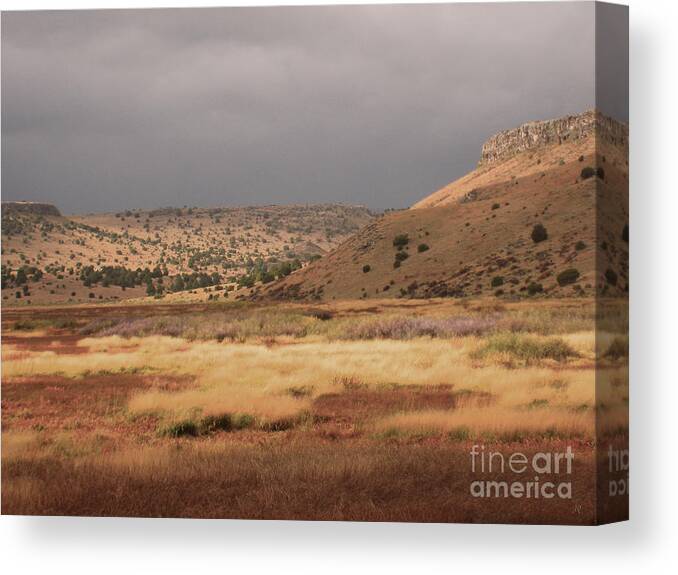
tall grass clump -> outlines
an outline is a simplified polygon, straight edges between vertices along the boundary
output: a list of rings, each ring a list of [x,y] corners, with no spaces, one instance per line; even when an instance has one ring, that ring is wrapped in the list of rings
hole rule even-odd
[[[613,359],[628,358],[629,354],[629,340],[628,336],[619,336],[614,338],[609,347],[605,352],[604,356]]]
[[[78,324],[75,320],[61,317],[63,318],[47,318],[43,319],[27,318],[17,320],[12,326],[15,331],[34,331],[44,329],[55,329],[59,330],[72,329],[76,328]]]
[[[190,437],[194,437],[198,435],[198,427],[192,420],[183,420],[174,422],[160,428],[159,433],[162,436],[178,438],[186,436]]]
[[[553,335],[592,330],[602,319],[598,319],[592,306],[581,305],[556,308],[552,308],[537,306],[524,307],[513,311],[502,320],[499,329],[514,332],[531,332],[542,335]]]
[[[457,410],[424,410],[398,413],[381,418],[372,424],[373,430],[381,437],[397,437],[402,435],[445,434],[451,440],[481,439],[508,442],[522,441],[529,439],[592,437],[595,431],[595,422],[593,412],[562,409],[545,411],[538,416],[526,416],[524,410],[499,406],[490,406]]]
[[[144,337],[158,335],[173,337],[179,337],[183,336],[187,326],[185,318],[178,316],[162,316],[158,317],[153,317],[134,319],[124,319],[107,325],[104,323],[100,329],[89,334],[105,337],[117,335],[118,336],[127,338],[134,337]],[[86,333],[92,327],[86,326],[80,333]]]
[[[472,357],[479,359],[495,356],[505,356],[511,359],[523,361],[528,364],[535,363],[545,360],[551,360],[562,362],[579,355],[572,347],[561,338],[553,337],[543,339],[528,335],[512,333],[503,333],[491,336],[484,345],[473,353]]]
[[[308,327],[315,320],[298,313],[263,310],[250,313],[218,313],[207,316],[199,314],[137,318],[123,318],[116,320],[94,320],[80,330],[80,334],[104,337],[117,335],[126,338],[159,335],[173,337],[180,337],[191,340],[244,341],[251,338],[272,337],[280,336],[303,337],[308,334]]]
[[[349,322],[339,334],[339,339],[354,340],[386,339],[405,340],[421,337],[446,338],[485,334],[494,330],[497,324],[497,319],[489,317],[466,317],[428,318],[403,316],[405,317],[387,317],[361,320]]]

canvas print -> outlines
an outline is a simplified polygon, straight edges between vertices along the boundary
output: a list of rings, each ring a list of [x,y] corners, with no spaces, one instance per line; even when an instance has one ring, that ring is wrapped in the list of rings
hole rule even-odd
[[[628,8],[593,2],[532,3],[4,12],[2,22],[2,514],[41,515],[594,525],[628,518],[628,349],[629,237]]]

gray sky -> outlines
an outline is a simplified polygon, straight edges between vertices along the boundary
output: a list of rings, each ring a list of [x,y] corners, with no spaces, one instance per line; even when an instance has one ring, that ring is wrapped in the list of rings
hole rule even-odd
[[[477,162],[482,142],[493,133],[527,121],[581,112],[594,106],[594,8],[588,3],[399,6],[2,13],[2,199],[23,199],[53,202],[66,213],[180,205],[206,206],[337,202],[363,204],[373,208],[406,207],[470,170]]]

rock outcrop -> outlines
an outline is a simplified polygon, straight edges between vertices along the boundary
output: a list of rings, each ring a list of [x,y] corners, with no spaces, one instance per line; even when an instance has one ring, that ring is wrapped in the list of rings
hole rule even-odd
[[[570,141],[583,139],[594,135],[598,138],[622,148],[628,153],[628,125],[617,121],[604,115],[597,111],[591,110],[582,114],[550,120],[530,122],[522,125],[517,128],[500,132],[486,141],[482,148],[481,158],[477,166],[482,167],[503,161],[524,151],[550,145],[561,144]]]
[[[2,202],[2,211],[6,214],[16,213],[40,215],[45,216],[61,216],[59,210],[52,204],[38,202],[20,201],[9,201],[5,202]]]

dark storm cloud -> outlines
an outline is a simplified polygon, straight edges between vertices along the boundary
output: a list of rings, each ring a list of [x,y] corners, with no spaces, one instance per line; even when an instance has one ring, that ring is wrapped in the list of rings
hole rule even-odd
[[[2,198],[50,201],[68,213],[183,204],[206,206],[275,203],[347,202],[379,208],[407,206],[474,167],[483,141],[494,132],[528,121],[581,112],[594,106],[594,9],[591,3],[406,6],[4,13],[2,19]]]
[[[596,50],[596,107],[609,116],[628,121],[629,107],[629,10],[617,5],[600,3],[596,7],[596,30],[595,34]]]

